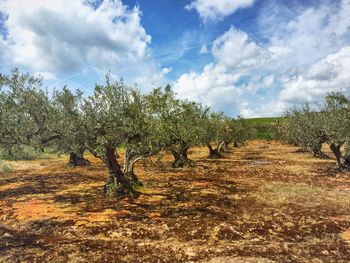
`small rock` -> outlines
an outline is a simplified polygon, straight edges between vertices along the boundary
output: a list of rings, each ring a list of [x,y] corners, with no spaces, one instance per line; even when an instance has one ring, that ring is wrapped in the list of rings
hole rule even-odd
[[[12,235],[8,233],[6,233],[2,235],[4,236],[2,237],[12,237]]]

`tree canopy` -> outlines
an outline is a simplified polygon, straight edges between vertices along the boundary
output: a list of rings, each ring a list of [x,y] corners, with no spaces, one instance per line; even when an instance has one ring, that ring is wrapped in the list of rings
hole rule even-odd
[[[70,160],[69,164],[73,166],[90,164],[83,155],[85,151],[89,151],[96,157],[102,160],[108,169],[108,178],[105,188],[106,193],[130,196],[137,194],[134,188],[136,184],[141,184],[134,172],[135,162],[163,151],[170,151],[174,157],[173,168],[182,167],[193,163],[188,157],[188,151],[191,147],[205,145],[219,157],[224,144],[226,149],[231,142],[242,143],[247,139],[246,130],[242,118],[234,119],[226,116],[222,113],[216,113],[198,103],[179,99],[169,85],[164,88],[156,88],[149,93],[143,94],[135,87],[127,85],[122,81],[112,81],[107,74],[105,85],[95,85],[92,95],[86,96],[79,90],[73,92],[67,87],[48,92],[43,85],[42,78],[21,73],[18,69],[14,69],[9,75],[0,75],[0,147],[6,149],[12,153],[24,146],[39,150],[43,150],[49,147],[59,153],[70,153]],[[121,152],[125,153],[123,166],[118,159]],[[212,148],[213,143],[219,146]]]
[[[301,146],[305,150],[313,152],[314,155],[323,158],[328,158],[328,156],[322,152],[322,145],[326,143],[334,155],[337,161],[337,165],[340,170],[349,170],[350,168],[349,150],[350,136],[350,99],[340,93],[331,93],[326,96],[324,104],[319,111],[312,111],[309,106],[305,105],[301,108],[293,108],[285,114],[284,120],[276,125],[280,137],[290,143]],[[341,150],[344,145],[344,151]]]

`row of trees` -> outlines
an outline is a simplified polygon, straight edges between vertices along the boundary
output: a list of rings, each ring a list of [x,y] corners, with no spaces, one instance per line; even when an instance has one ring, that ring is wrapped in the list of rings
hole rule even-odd
[[[276,138],[285,140],[289,143],[300,146],[303,150],[312,152],[316,156],[322,158],[329,158],[322,150],[322,145],[327,144],[337,160],[337,165],[340,170],[350,170],[350,99],[340,93],[331,93],[325,98],[325,102],[320,111],[312,111],[309,106],[305,105],[301,108],[293,108],[285,114],[285,117],[275,123],[275,130]]]
[[[73,92],[65,87],[50,94],[44,88],[42,78],[20,73],[19,69],[15,69],[8,75],[0,75],[0,147],[8,150],[10,154],[15,154],[22,147],[31,147],[42,151],[47,148],[70,154],[70,166],[85,165],[90,162],[84,158],[84,152],[89,151],[96,157],[102,160],[107,167],[109,172],[108,180],[105,186],[106,192],[121,195],[135,195],[134,185],[140,183],[134,172],[134,167],[137,161],[165,150],[171,152],[174,157],[173,168],[182,167],[191,163],[187,153],[192,146],[207,145],[211,157],[220,157],[230,144],[238,145],[244,143],[249,133],[245,121],[241,118],[234,119],[227,117],[220,113],[216,113],[198,103],[178,99],[168,85],[165,89],[158,88],[146,94],[142,94],[137,88],[126,85],[121,81],[112,82],[107,74],[105,85],[96,85],[91,96],[84,96],[81,91]],[[125,150],[123,168],[118,160],[118,151],[122,146]]]

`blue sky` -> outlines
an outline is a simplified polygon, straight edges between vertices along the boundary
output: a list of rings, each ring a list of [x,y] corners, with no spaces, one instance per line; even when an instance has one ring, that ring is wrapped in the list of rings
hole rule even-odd
[[[78,88],[90,95],[95,83],[103,83],[105,74],[109,71],[115,79],[123,78],[128,84],[136,83],[143,92],[170,83],[179,97],[197,101],[230,115],[242,114],[247,117],[280,115],[291,106],[309,103],[316,108],[328,92],[341,91],[350,96],[350,16],[350,0],[307,0],[167,0],[97,0],[59,0],[55,1],[35,0],[0,0],[0,72],[7,73],[14,67],[18,67],[23,71],[43,75],[49,89],[66,85],[72,89]]]

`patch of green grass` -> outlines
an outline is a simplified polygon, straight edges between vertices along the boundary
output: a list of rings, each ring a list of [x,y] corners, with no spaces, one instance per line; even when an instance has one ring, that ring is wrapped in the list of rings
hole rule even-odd
[[[255,139],[259,139],[268,140],[272,139],[271,128],[272,130],[272,124],[277,120],[283,118],[281,117],[267,117],[265,118],[254,118],[246,119],[246,123],[252,128],[256,131],[254,138]]]
[[[246,122],[249,124],[271,124],[275,121],[282,118],[283,117],[265,117],[263,118],[250,118],[246,119]]]
[[[350,202],[350,194],[346,192],[342,192],[335,189],[325,187],[310,185],[303,183],[292,183],[272,182],[274,183],[269,183],[261,187],[257,197],[261,201],[265,203],[270,203],[270,204],[279,206],[280,205],[292,203],[298,204],[303,204],[306,206],[328,205],[332,207],[340,210],[344,209],[348,209]]]
[[[11,165],[5,164],[0,163],[0,172],[6,173],[7,172],[11,172],[13,171],[13,167]]]
[[[303,203],[305,206],[309,203],[314,203],[316,206],[316,202],[312,202],[318,197],[324,195],[325,191],[326,190],[319,187],[315,187],[311,186],[301,183],[300,184],[282,183],[277,182],[275,183],[270,183],[262,186],[258,195],[258,199],[263,202],[273,205],[278,206],[285,204],[294,203]]]
[[[52,149],[47,149],[43,152],[34,149],[30,147],[21,147],[13,152],[11,156],[8,151],[5,149],[0,149],[0,160],[16,161],[23,160],[32,160],[43,159],[47,159],[51,157],[57,153]]]
[[[12,155],[10,155],[8,151],[4,149],[1,149],[0,152],[0,159],[5,160],[32,160],[36,159],[41,155],[37,152],[32,150],[32,149],[25,147],[22,148],[12,153]]]

